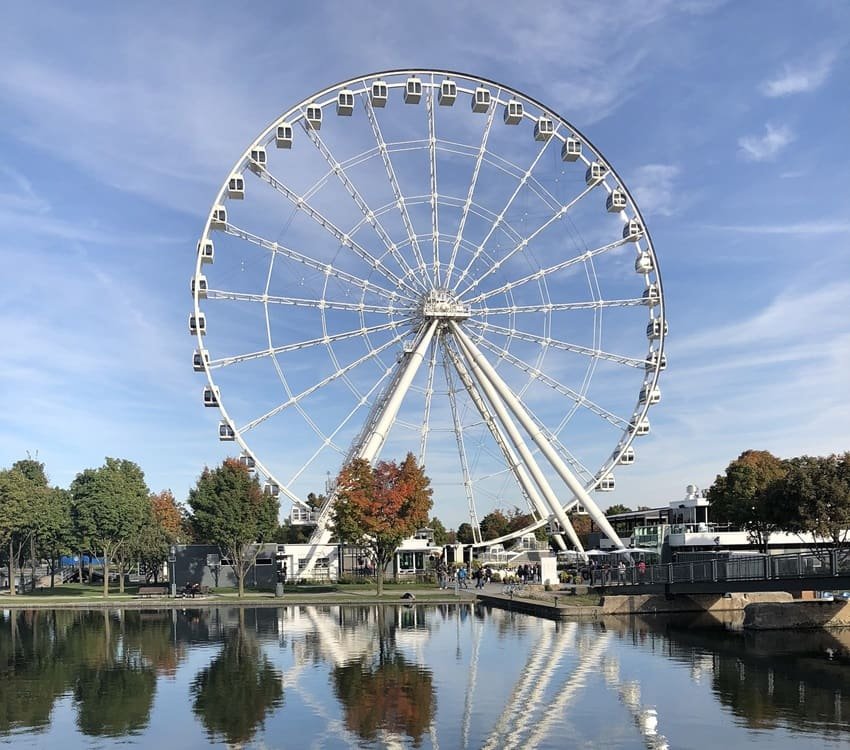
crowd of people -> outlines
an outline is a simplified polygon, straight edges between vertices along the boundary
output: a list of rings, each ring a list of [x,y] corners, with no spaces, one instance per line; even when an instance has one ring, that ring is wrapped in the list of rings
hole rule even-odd
[[[540,583],[540,566],[535,564],[522,564],[512,568],[502,568],[494,570],[490,565],[477,565],[473,566],[468,563],[451,567],[442,556],[435,562],[435,568],[438,586],[442,589],[456,588],[463,589],[468,589],[470,580],[474,581],[476,589],[482,589],[487,584],[491,583],[497,574],[499,581],[515,580],[521,583]]]

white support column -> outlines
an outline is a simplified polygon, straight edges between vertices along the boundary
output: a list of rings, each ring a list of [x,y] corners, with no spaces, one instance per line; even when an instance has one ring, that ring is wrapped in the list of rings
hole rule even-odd
[[[437,319],[432,319],[424,331],[415,349],[409,356],[405,371],[399,380],[395,390],[390,397],[383,412],[368,439],[359,453],[359,457],[371,462],[376,457],[384,443],[391,427],[394,422],[406,394],[424,358],[438,323]]]
[[[586,510],[603,533],[620,549],[625,546],[607,519],[578,480],[574,476],[529,415],[495,370],[468,337],[454,321],[450,321],[451,330],[463,347],[470,361],[477,364],[492,384],[546,458]],[[562,516],[564,510],[558,502]]]
[[[544,502],[531,480],[525,467],[520,461],[506,439],[503,433],[466,368],[447,345],[446,351],[469,395],[502,453],[508,465],[522,489],[528,497],[538,514],[539,518],[550,518],[552,514],[546,507]],[[554,534],[556,542],[561,549],[567,549],[561,535]]]
[[[542,472],[506,409],[499,395],[471,351],[465,347],[464,341],[456,336],[462,352],[467,358],[475,378],[481,386],[497,417],[513,443],[521,458],[535,482],[540,488],[550,511],[549,515],[554,515],[577,550],[584,555],[584,549],[562,506],[545,476]],[[459,327],[451,320],[452,332],[459,332]]]

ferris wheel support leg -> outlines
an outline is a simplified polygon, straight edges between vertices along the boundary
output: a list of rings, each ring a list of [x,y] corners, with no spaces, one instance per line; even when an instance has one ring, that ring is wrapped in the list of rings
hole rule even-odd
[[[584,549],[561,504],[541,470],[507,411],[496,389],[479,366],[479,362],[460,338],[456,337],[461,350],[468,361],[474,376],[480,384],[502,426],[514,444],[531,476],[540,488],[550,511],[547,515],[554,515],[578,551],[584,555]],[[451,322],[453,332],[459,330],[455,323]]]
[[[549,462],[583,506],[602,532],[620,549],[625,547],[615,530],[582,485],[574,476],[535,423],[498,374],[469,338],[454,321],[450,321],[451,329],[465,350],[468,358],[478,366],[500,395]],[[564,509],[559,505],[562,516]]]
[[[492,413],[463,363],[451,348],[446,347],[446,351],[460,379],[502,453],[516,480],[533,505],[540,518],[550,518],[552,514],[546,509],[546,505],[533,483],[527,471],[509,444]],[[555,541],[562,550],[566,550],[566,545],[561,535],[555,534]]]
[[[382,447],[401,406],[403,400],[424,358],[437,326],[437,319],[431,321],[423,333],[415,349],[409,356],[404,372],[398,382],[375,426],[357,456],[370,462],[375,459]]]

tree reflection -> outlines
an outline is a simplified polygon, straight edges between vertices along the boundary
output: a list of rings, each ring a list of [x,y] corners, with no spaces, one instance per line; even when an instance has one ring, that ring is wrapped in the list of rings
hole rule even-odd
[[[375,741],[380,730],[398,734],[405,734],[413,740],[415,747],[419,745],[435,714],[436,704],[431,671],[409,662],[396,649],[392,630],[387,628],[383,608],[378,607],[378,628],[379,648],[377,656],[364,656],[359,660],[335,667],[333,672],[334,690],[344,709],[346,726],[366,741]]]
[[[193,710],[203,723],[211,739],[222,737],[230,745],[241,745],[250,740],[269,712],[283,704],[283,688],[280,676],[252,636],[244,628],[243,610],[240,610],[240,625],[226,641],[220,654],[196,676],[190,688],[194,697]]]

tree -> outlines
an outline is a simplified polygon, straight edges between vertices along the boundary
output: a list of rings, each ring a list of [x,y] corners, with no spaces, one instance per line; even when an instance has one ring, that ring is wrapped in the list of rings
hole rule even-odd
[[[828,544],[837,549],[844,545],[847,540],[850,527],[850,451],[841,455],[832,455],[824,457],[804,456],[787,461],[788,470],[777,493],[781,502],[785,506],[788,530],[799,533],[804,532],[811,534],[816,544]]]
[[[573,513],[569,513],[569,519],[583,547],[587,547],[592,526],[590,518],[587,514]]]
[[[497,538],[503,536],[509,532],[509,520],[505,513],[498,509],[492,511],[483,517],[480,522],[480,528],[483,540],[488,540]]]
[[[605,512],[606,516],[608,516],[631,512],[630,508],[624,505],[620,504],[614,504],[609,507]]]
[[[200,539],[218,546],[222,556],[229,560],[237,579],[239,597],[244,596],[244,580],[247,573],[254,564],[260,551],[259,542],[271,539],[276,531],[279,506],[277,498],[263,492],[257,478],[236,458],[227,458],[216,470],[206,467],[189,494],[189,503],[192,509],[196,533]]]
[[[103,557],[103,594],[108,597],[110,568],[111,561],[119,554],[123,557],[126,552],[125,548],[141,529],[149,509],[149,490],[145,482],[143,472],[137,464],[128,460],[107,457],[103,466],[96,469],[87,469],[75,477],[71,484],[72,506],[72,515],[76,531],[83,545],[91,551],[100,552]],[[123,575],[120,579],[120,590],[123,590]]]
[[[181,507],[175,499],[170,488],[151,495],[150,500],[154,520],[163,531],[168,539],[173,542],[182,541],[181,536],[183,528],[183,515]]]
[[[65,489],[54,487],[49,492],[43,513],[36,519],[37,523],[35,531],[37,546],[41,556],[47,559],[49,563],[51,578],[51,589],[55,586],[55,573],[58,568],[59,559],[62,554],[69,552],[73,549],[73,527],[71,515],[71,493]]]
[[[750,542],[757,545],[760,551],[766,554],[770,536],[788,523],[777,493],[788,468],[786,463],[766,451],[747,450],[729,464],[724,475],[718,475],[707,495],[715,520],[728,522],[739,527],[746,529]]]
[[[377,594],[382,595],[385,569],[403,540],[413,535],[416,530],[426,525],[432,504],[432,492],[429,479],[418,465],[412,453],[408,453],[400,465],[393,461],[381,461],[373,468],[365,459],[356,459],[342,469],[337,480],[336,495],[332,511],[331,522],[335,533],[341,541],[368,548],[371,552],[377,569]]]
[[[473,528],[469,522],[464,522],[459,525],[456,534],[457,542],[464,544],[470,544],[474,542]]]
[[[449,535],[444,525],[437,516],[433,516],[429,521],[428,526],[433,532],[433,538],[435,546],[443,546],[447,544]]]
[[[38,520],[46,513],[50,491],[44,469],[44,465],[32,459],[17,461],[10,469],[0,472],[0,543],[3,549],[8,551],[8,567],[10,586],[10,595],[15,595],[15,582],[23,551],[33,541]]]

